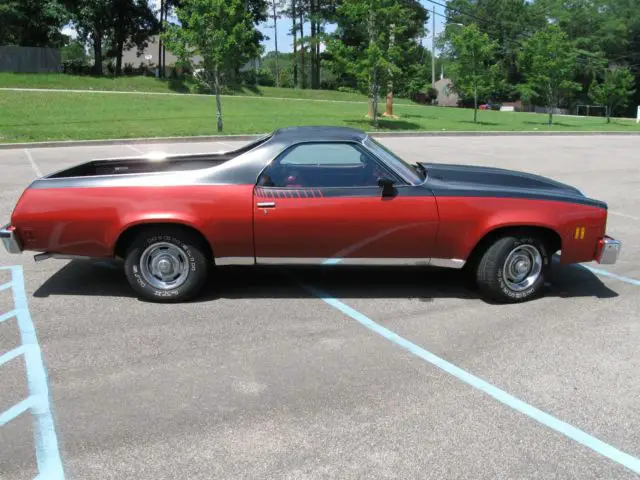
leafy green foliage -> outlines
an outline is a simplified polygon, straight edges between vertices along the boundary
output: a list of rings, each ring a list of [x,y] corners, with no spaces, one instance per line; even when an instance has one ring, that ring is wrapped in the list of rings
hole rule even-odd
[[[65,39],[60,30],[68,18],[67,10],[56,0],[0,0],[0,45],[14,45],[38,47],[58,47],[64,45]]]
[[[369,115],[377,126],[377,104],[381,87],[390,85],[405,74],[407,66],[404,60],[417,50],[418,46],[415,33],[422,33],[422,26],[427,15],[423,8],[418,3],[399,0],[343,0],[336,10],[336,16],[339,20],[338,33],[327,40],[327,49],[332,71],[349,75],[361,91],[367,91],[370,99]],[[348,33],[354,37],[350,42],[343,41],[345,26]]]
[[[497,85],[501,85],[501,70],[499,65],[491,63],[498,45],[496,41],[492,41],[487,34],[480,31],[477,25],[471,24],[460,29],[451,35],[451,53],[453,61],[449,69],[455,91],[464,97],[472,97],[474,101],[474,122],[477,122],[478,99],[489,95],[495,91]]]
[[[563,97],[570,96],[572,92],[580,90],[581,85],[572,80],[576,69],[577,52],[573,43],[568,40],[566,35],[557,25],[550,25],[545,29],[537,32],[523,43],[522,48],[517,57],[518,66],[524,74],[525,82],[520,87],[524,98],[541,101],[547,107],[549,115],[549,124],[552,124],[553,112]]]
[[[163,36],[167,46],[180,60],[182,64],[191,66],[195,63],[202,69],[198,75],[209,88],[213,87],[216,94],[218,132],[223,130],[220,91],[225,74],[233,71],[238,62],[243,63],[261,53],[258,38],[259,33],[254,27],[252,12],[247,10],[245,0],[184,0],[176,10],[176,15],[181,25],[171,25]],[[196,56],[202,57],[200,62],[194,62]]]
[[[589,93],[592,100],[599,104],[607,106],[607,122],[610,123],[610,117],[615,111],[628,105],[629,99],[635,92],[634,84],[635,80],[633,76],[628,68],[612,68],[605,71],[603,82],[592,84]]]
[[[122,72],[122,63],[123,49],[137,47],[138,51],[142,51],[148,44],[148,39],[153,35],[159,33],[160,27],[159,22],[151,9],[147,0],[113,0],[113,11],[112,15],[114,19],[113,25],[108,35],[108,42],[109,48],[105,55],[108,57],[116,57],[116,63],[115,74],[119,76]]]

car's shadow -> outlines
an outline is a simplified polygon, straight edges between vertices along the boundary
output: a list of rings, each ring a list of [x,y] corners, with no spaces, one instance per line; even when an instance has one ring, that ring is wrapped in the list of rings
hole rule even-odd
[[[220,298],[234,299],[247,298],[298,298],[313,297],[314,293],[302,285],[309,286],[337,298],[383,298],[416,299],[427,302],[440,298],[481,299],[478,289],[462,271],[421,267],[402,268],[398,267],[366,267],[325,266],[327,267],[218,267],[201,293],[194,302],[212,301]],[[73,260],[60,269],[35,291],[34,297],[45,297],[63,295],[136,297],[126,279],[121,263]],[[586,297],[611,298],[619,295],[610,289],[592,272],[578,265],[568,266],[553,264],[550,283],[545,286],[544,295],[562,298]]]

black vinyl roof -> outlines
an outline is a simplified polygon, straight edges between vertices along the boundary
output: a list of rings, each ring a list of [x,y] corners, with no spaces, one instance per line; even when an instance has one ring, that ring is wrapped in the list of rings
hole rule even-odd
[[[336,126],[298,126],[282,128],[274,131],[272,138],[275,140],[281,140],[287,142],[295,142],[305,140],[340,140],[361,142],[368,136],[365,132],[356,128]]]

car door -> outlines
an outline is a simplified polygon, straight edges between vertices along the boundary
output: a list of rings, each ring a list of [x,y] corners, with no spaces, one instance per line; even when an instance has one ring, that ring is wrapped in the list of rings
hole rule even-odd
[[[429,259],[436,240],[438,217],[435,200],[430,191],[419,186],[409,185],[359,144],[347,142],[307,142],[288,148],[262,172],[254,191],[254,235],[256,262],[260,264],[317,264],[321,263],[376,264],[404,264],[423,263]],[[391,195],[385,195],[377,180],[382,177],[393,179],[396,187]]]

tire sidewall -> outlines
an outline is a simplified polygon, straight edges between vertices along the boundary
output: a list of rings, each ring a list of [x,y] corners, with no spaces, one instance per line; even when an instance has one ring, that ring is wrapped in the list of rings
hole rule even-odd
[[[138,294],[150,300],[163,302],[180,301],[186,300],[194,295],[205,280],[207,273],[207,263],[205,257],[193,240],[190,235],[181,232],[163,231],[142,233],[133,243],[127,253],[125,261],[125,272],[132,286]],[[143,253],[149,246],[161,242],[170,243],[180,248],[186,254],[189,264],[188,277],[180,286],[168,290],[158,289],[145,280],[140,270],[140,260]]]
[[[524,301],[537,295],[541,289],[545,281],[550,264],[550,257],[546,245],[538,239],[534,237],[522,237],[520,238],[514,238],[505,244],[499,256],[499,268],[496,269],[496,276],[497,286],[502,296],[513,302]],[[522,291],[513,291],[507,285],[504,276],[505,261],[511,251],[521,245],[530,245],[536,248],[540,252],[542,259],[542,269],[536,281],[528,288]]]

